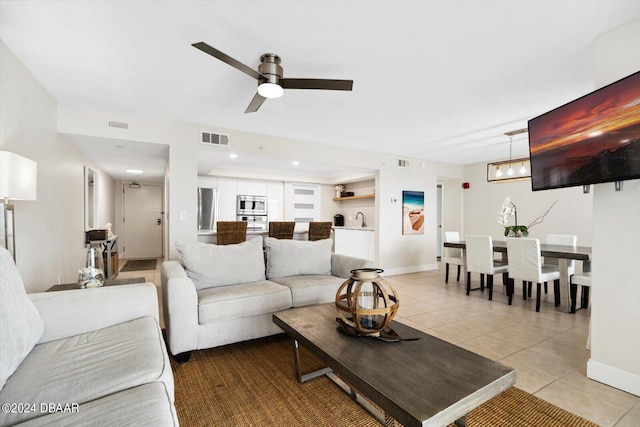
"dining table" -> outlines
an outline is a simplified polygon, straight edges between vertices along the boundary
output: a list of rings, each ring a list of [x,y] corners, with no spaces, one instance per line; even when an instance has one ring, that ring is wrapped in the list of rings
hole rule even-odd
[[[571,246],[541,243],[540,245],[541,253],[541,257],[558,258],[558,267],[560,275],[560,303],[558,310],[564,313],[571,313],[569,264],[571,260],[582,261],[583,272],[589,272],[591,268],[592,251],[591,247],[583,246]],[[501,254],[503,262],[508,264],[508,258],[506,241],[499,241],[493,240],[493,251]],[[465,241],[460,241],[456,242],[444,242],[445,247],[462,249],[464,277],[466,277],[466,246]]]

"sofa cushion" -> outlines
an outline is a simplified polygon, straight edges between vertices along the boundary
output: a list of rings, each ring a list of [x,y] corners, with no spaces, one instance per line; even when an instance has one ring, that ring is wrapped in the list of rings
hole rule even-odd
[[[44,323],[35,306],[26,294],[24,284],[11,255],[5,248],[0,247],[0,331],[2,335],[2,344],[0,348],[0,391],[7,380],[14,372],[36,344],[44,332]],[[10,400],[15,403],[20,400]]]
[[[274,281],[291,289],[293,307],[300,307],[310,305],[323,304],[335,302],[335,297],[340,285],[347,279],[329,275],[304,275],[300,276],[291,276],[274,279]]]
[[[216,245],[199,242],[195,243],[185,243],[181,241],[176,241],[176,247],[187,274],[192,280],[197,290],[213,287],[253,282],[265,279],[265,273],[264,256],[261,237],[256,237],[242,243],[229,245]]]
[[[8,379],[0,394],[0,402],[31,402],[76,403],[80,405],[129,388],[164,379],[173,387],[173,379],[168,361],[165,357],[164,343],[156,320],[150,317],[144,317],[135,320],[95,331],[36,345],[12,376]],[[0,425],[10,425],[41,415],[37,413],[0,413]]]
[[[302,275],[314,275],[312,274],[329,275],[331,272],[331,250],[333,242],[332,239],[327,239],[315,241],[311,241],[278,239],[268,237],[264,239],[267,250],[267,278],[269,279],[289,276]]]
[[[204,289],[198,292],[198,305],[199,315],[198,320],[199,324],[203,324],[280,311],[291,307],[291,293],[288,287],[269,281],[264,280],[257,282]]]
[[[129,389],[77,406],[72,406],[63,411],[32,419],[19,425],[24,427],[49,426],[64,427],[87,426],[145,426],[154,427],[178,425],[173,404],[163,383],[154,382]],[[37,410],[42,406],[37,405]],[[46,405],[42,408],[47,409]]]

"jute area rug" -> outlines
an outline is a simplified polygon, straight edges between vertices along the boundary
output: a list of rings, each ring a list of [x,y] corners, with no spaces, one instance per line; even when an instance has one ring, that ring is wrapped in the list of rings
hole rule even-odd
[[[299,385],[294,376],[293,349],[292,340],[284,334],[248,342],[194,352],[189,363],[179,364],[172,360],[175,382],[176,407],[180,424],[184,427],[199,426],[270,426],[381,426],[379,422],[325,376]],[[561,426],[597,427],[597,425],[549,403],[517,388],[512,387],[468,414],[467,423],[468,427]],[[303,373],[324,366],[302,347],[301,362]]]

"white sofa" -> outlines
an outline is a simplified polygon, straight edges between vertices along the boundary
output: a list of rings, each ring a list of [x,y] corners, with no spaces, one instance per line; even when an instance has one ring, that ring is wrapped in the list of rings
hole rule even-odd
[[[351,274],[351,270],[373,266],[372,261],[331,253],[332,240],[306,241],[265,238],[266,264],[262,237],[255,237],[237,245],[215,245],[203,243],[176,242],[181,261],[165,261],[162,266],[162,285],[165,326],[169,351],[181,362],[187,361],[192,351],[273,335],[283,332],[272,321],[272,314],[293,307],[334,302],[337,289]]]
[[[0,405],[0,426],[95,426],[99,425],[138,426],[178,426],[174,403],[174,383],[170,363],[158,322],[157,292],[153,283],[28,294],[11,256],[4,248],[0,248]]]

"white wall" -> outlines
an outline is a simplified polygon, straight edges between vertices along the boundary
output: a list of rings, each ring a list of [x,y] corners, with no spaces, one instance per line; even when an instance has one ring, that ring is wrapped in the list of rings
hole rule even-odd
[[[597,184],[594,189],[592,287],[592,333],[591,356],[587,366],[588,377],[640,396],[640,283],[638,272],[640,253],[638,242],[640,235],[640,180],[624,181],[622,192],[615,192],[613,183]],[[640,70],[640,19],[603,35],[596,40],[596,87],[601,87]]]
[[[38,165],[37,201],[15,201],[16,251],[17,265],[28,292],[42,291],[57,283],[76,282],[80,260],[81,250],[84,245],[84,166],[89,165],[98,175],[98,225],[113,221],[113,180],[95,165],[87,161],[73,145],[57,134],[56,127],[57,106],[55,100],[48,94],[4,43],[0,41],[0,147],[36,161]]]
[[[542,223],[531,227],[529,236],[544,241],[546,234],[570,234],[578,236],[578,245],[592,246],[592,214],[593,188],[589,194],[584,194],[582,187],[576,187],[532,192],[530,180],[513,182],[490,183],[486,181],[486,163],[482,162],[465,166],[464,181],[470,183],[470,188],[463,190],[464,200],[464,234],[489,234],[495,239],[504,240],[504,229],[497,222],[498,217],[503,200],[509,196],[517,207],[518,225],[527,225],[537,217],[545,212],[552,203],[557,202]],[[515,225],[514,219],[510,216],[509,225]]]
[[[376,193],[376,201],[378,216],[375,227],[378,231],[377,240],[379,267],[384,269],[386,274],[396,274],[435,269],[437,268],[436,233],[437,211],[437,167],[435,162],[423,162],[424,168],[420,167],[420,162],[410,160],[408,168],[401,168],[392,163],[382,166],[379,172],[378,187]],[[402,235],[402,194],[403,190],[418,191],[423,191],[425,199],[425,213],[424,234],[414,235]]]
[[[335,147],[242,132],[188,123],[80,109],[59,106],[58,131],[64,133],[169,144],[168,189],[169,259],[177,259],[175,240],[197,241],[196,221],[197,197],[194,189],[198,187],[197,165],[200,131],[209,129],[229,135],[233,145],[233,151],[239,155],[255,156],[257,152],[270,156],[294,157],[299,160],[353,167],[355,169],[382,170],[376,183],[376,211],[385,216],[375,218],[375,225],[367,222],[378,230],[378,246],[384,246],[377,259],[380,267],[393,272],[418,271],[436,267],[435,230],[436,175],[460,177],[461,167],[432,162],[424,162],[425,170],[420,167],[421,162],[416,159],[408,159],[411,166],[407,168],[397,167],[397,156],[386,155],[341,148],[341,156],[335,156]],[[401,202],[402,190],[424,190],[427,213],[426,234],[421,236],[403,236],[401,226]],[[106,122],[115,118],[130,123],[131,131],[126,134],[108,130]],[[399,200],[397,205],[389,206],[389,200],[392,196]],[[186,220],[179,220],[179,212],[185,212]],[[223,147],[221,151],[223,156],[229,156]]]

